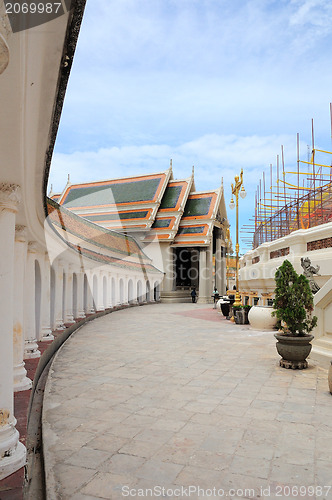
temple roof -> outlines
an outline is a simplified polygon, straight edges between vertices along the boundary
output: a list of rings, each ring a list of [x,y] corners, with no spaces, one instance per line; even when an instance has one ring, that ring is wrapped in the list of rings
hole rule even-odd
[[[60,205],[48,197],[47,201],[48,217],[49,222],[64,241],[65,240],[69,247],[77,251],[81,254],[97,261],[131,269],[139,268],[143,265],[148,272],[159,272],[151,263],[151,259],[147,256],[134,238],[127,235],[106,229],[96,224],[90,222],[81,217],[76,215]]]
[[[221,217],[218,217],[220,208],[221,200],[223,193],[222,188],[215,191],[197,192],[191,193],[188,197],[175,239],[173,244],[180,246],[188,246],[186,245],[196,246],[205,245],[210,241],[215,223]]]
[[[221,209],[226,219],[226,211],[223,199],[223,192],[222,187],[214,191],[195,192],[194,171],[188,179],[174,180],[171,167],[167,171],[159,173],[94,182],[77,184],[68,183],[59,199],[59,204],[65,206],[69,211],[74,212],[89,221],[109,229],[114,229],[139,234],[141,239],[146,242],[156,240],[168,242],[176,246],[185,244],[203,246],[208,245],[211,239],[214,225],[218,223],[218,214]]]
[[[152,225],[172,172],[170,168],[166,171],[159,173],[87,183],[75,184],[68,183],[59,201],[60,204],[91,221],[111,229],[146,230]]]

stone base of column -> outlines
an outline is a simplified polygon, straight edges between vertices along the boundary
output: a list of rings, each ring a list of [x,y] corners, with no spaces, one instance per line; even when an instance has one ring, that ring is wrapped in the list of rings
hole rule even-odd
[[[51,341],[54,340],[54,335],[53,337],[52,330],[48,327],[43,327],[42,330],[42,338],[40,340],[43,342],[47,341]]]
[[[12,421],[7,423],[6,422],[6,417],[8,418],[4,411],[2,415],[0,414],[0,480],[12,474],[24,466],[26,462],[26,449],[24,445],[19,442],[19,434],[15,427],[16,423],[16,419],[12,417]]]
[[[64,324],[66,325],[70,325],[75,323],[75,322],[74,318],[72,314],[67,314],[65,317]]]
[[[86,317],[85,312],[83,310],[79,310],[81,311],[78,311],[77,319],[82,319]]]
[[[14,366],[14,392],[18,392],[28,390],[32,387],[32,381],[26,376],[27,372],[25,368],[25,364],[23,361],[21,364]]]
[[[105,307],[103,306],[97,306],[96,308],[96,312],[100,312],[105,310]]]
[[[65,330],[65,326],[62,319],[58,320],[55,321],[55,326],[54,330],[60,332],[58,331],[62,331]]]
[[[35,339],[31,339],[33,340],[27,340],[25,341],[24,358],[26,359],[30,359],[39,358],[41,354],[38,348],[37,340]]]

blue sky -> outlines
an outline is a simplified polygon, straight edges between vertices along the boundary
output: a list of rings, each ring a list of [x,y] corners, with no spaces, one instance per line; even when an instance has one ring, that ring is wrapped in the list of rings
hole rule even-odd
[[[314,118],[316,146],[331,150],[329,105],[332,100],[332,3],[320,0],[88,0],[62,115],[50,177],[54,190],[62,191],[69,172],[72,182],[95,180],[166,170],[172,157],[174,178],[188,177],[194,164],[197,190],[216,189],[223,176],[227,206],[230,199],[230,184],[242,167],[248,196],[241,204],[241,223],[247,223],[254,210],[254,192],[264,169],[268,174],[270,162],[275,165],[280,145],[284,144],[286,165],[294,165],[296,158],[296,133],[300,132],[302,157],[306,160],[307,144],[311,144],[311,118]],[[234,213],[228,210],[233,241],[235,237]]]

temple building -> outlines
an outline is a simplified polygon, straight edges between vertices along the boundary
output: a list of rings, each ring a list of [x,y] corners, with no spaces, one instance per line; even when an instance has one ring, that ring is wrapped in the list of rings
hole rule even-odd
[[[191,300],[190,292],[195,286],[200,303],[210,302],[214,285],[221,294],[226,291],[226,246],[224,233],[228,226],[227,216],[222,185],[211,191],[196,191],[194,177],[194,168],[190,177],[179,180],[173,178],[172,162],[170,166],[165,172],[71,185],[69,179],[62,193],[58,194],[50,193],[50,197],[71,212],[109,230],[115,230],[135,237],[145,252],[153,261],[157,268],[162,270],[165,276],[162,284],[161,301],[175,302]]]

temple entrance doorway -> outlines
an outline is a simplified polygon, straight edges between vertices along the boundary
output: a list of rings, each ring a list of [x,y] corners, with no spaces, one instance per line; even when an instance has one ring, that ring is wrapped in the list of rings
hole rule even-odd
[[[175,262],[176,284],[176,289],[189,289],[193,287],[198,288],[199,282],[199,253],[198,249],[194,248],[187,247],[185,248],[175,248]]]

